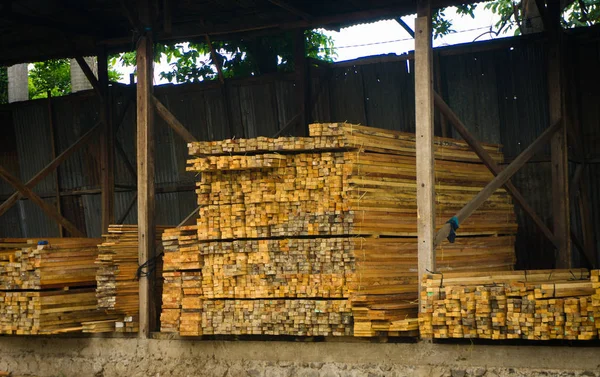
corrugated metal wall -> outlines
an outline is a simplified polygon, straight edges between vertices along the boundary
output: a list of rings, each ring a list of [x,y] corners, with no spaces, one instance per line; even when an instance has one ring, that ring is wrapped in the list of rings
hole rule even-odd
[[[512,160],[548,126],[548,109],[544,43],[537,37],[509,41],[480,43],[437,50],[436,67],[438,89],[472,132],[482,141],[502,143],[507,161]],[[156,95],[199,140],[215,140],[233,137],[271,136],[284,127],[295,115],[294,75],[278,74],[269,76],[227,81],[226,86],[210,83],[156,87]],[[361,61],[333,65],[330,69],[314,68],[311,79],[312,113],[313,121],[345,121],[401,131],[414,131],[414,82],[412,60],[380,59],[375,62]],[[156,137],[157,224],[178,224],[195,207],[194,176],[185,172],[186,145],[157,115]],[[50,161],[48,101],[39,100],[10,106],[10,117],[4,117],[5,122],[12,122],[18,161],[14,161],[14,154],[0,155],[3,160],[10,161],[23,180],[28,179]],[[598,41],[578,41],[573,62],[576,67],[573,89],[579,96],[577,114],[584,134],[585,152],[589,158],[600,158],[600,91],[598,66],[600,57]],[[98,115],[93,96],[88,93],[53,99],[52,105],[56,124],[57,151],[63,151],[97,121]],[[549,152],[547,148],[514,177],[513,181],[547,224],[552,226]],[[524,268],[553,267],[553,249],[525,214],[518,209],[519,231],[517,244],[518,266]],[[54,236],[58,228],[28,201],[22,201],[0,221],[0,236]],[[97,189],[99,184],[98,170],[98,143],[93,143],[59,168],[61,190]],[[64,195],[61,202],[65,215],[90,236],[98,236],[100,228],[100,194]],[[131,165],[135,168],[135,106],[127,105],[132,97],[132,88],[113,87],[113,115],[116,119],[128,107],[117,132],[117,140]],[[117,153],[116,180],[118,187],[115,206],[117,220],[123,216],[134,196],[135,177],[125,163],[121,155]],[[585,170],[584,181],[588,187],[596,234],[600,231],[600,166],[591,163]],[[51,175],[35,188],[38,193],[54,193],[55,185]],[[125,223],[136,223],[136,204],[125,219]],[[0,181],[0,194],[7,195],[12,190]],[[437,118],[436,133],[441,134],[442,122]],[[283,134],[300,134],[301,130],[288,129]],[[574,217],[575,233],[580,232],[578,219]]]

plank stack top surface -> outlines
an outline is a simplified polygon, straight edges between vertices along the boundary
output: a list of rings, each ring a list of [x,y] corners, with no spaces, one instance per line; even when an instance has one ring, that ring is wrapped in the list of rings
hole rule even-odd
[[[4,334],[28,335],[33,334],[54,334],[66,332],[81,331],[83,322],[106,319],[106,314],[96,309],[95,282],[96,267],[94,263],[98,253],[97,246],[99,239],[79,238],[51,239],[0,239],[0,332]],[[40,240],[43,244],[37,245]]]
[[[95,278],[97,282],[96,296],[98,308],[113,316],[115,324],[114,331],[121,332],[138,332],[139,300],[139,283],[137,275],[139,265],[138,260],[138,225],[110,225],[107,233],[103,237],[102,242],[97,245],[99,252],[96,262],[97,270]],[[104,323],[90,323],[86,331],[92,332],[105,332],[110,329],[109,322]],[[162,264],[159,258],[155,266],[157,276],[161,276],[162,270]],[[160,240],[162,232],[167,227],[156,227],[156,239]],[[156,251],[157,255],[161,253],[160,246]]]
[[[548,340],[555,339],[586,340],[597,339],[600,325],[600,303],[594,300],[598,277],[598,270],[590,272],[582,269],[570,270],[543,270],[500,272],[475,272],[432,274],[424,277],[421,301],[422,309],[419,320],[421,336],[425,338],[470,338]]]
[[[163,235],[165,258],[162,322],[163,331],[178,332],[183,335],[226,334],[344,335],[366,336],[414,334],[417,329],[417,258],[415,136],[411,134],[340,123],[310,125],[310,137],[263,138],[190,143],[188,171],[201,173],[196,189],[200,211],[197,226],[167,230]],[[510,270],[514,263],[514,237],[517,227],[512,201],[501,188],[458,230],[460,236],[455,244],[442,246],[438,252],[440,271],[463,271],[471,269]],[[494,177],[463,141],[435,138],[437,225],[441,226]],[[485,148],[498,163],[503,160],[500,145],[485,144]],[[309,316],[314,310],[327,316]],[[251,309],[257,316],[245,315]],[[287,310],[294,315],[282,315]]]

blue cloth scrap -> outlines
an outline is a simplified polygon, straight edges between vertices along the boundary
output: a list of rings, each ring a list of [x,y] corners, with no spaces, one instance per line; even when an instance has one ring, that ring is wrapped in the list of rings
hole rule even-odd
[[[458,218],[455,216],[446,222],[451,225],[451,229],[449,234],[447,238],[450,243],[454,243],[455,241],[456,235],[456,231],[459,227],[459,222]]]
[[[48,241],[44,240],[40,240],[42,241],[38,241],[38,245],[47,245],[49,244]]]

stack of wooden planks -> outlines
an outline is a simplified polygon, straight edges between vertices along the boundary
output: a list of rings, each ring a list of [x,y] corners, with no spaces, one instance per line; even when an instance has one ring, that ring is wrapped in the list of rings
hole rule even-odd
[[[425,276],[421,296],[420,333],[423,338],[463,338],[547,340],[554,339],[587,340],[596,339],[598,335],[596,327],[597,322],[593,298],[594,288],[588,270],[578,269],[570,270],[542,270],[499,272],[475,272],[432,274]],[[597,275],[597,271],[592,271],[592,279]]]
[[[251,333],[291,335],[347,335],[350,322],[354,336],[414,335],[418,327],[417,311],[416,176],[414,135],[340,123],[311,125],[308,138],[263,138],[191,143],[188,170],[202,175],[196,186],[200,213],[197,226],[168,230],[163,235],[165,254],[162,329],[186,335]],[[461,224],[459,238],[455,244],[445,244],[438,250],[438,265],[441,271],[480,269],[487,270],[510,270],[514,263],[514,236],[517,227],[512,203],[505,190],[498,190],[473,217]],[[492,179],[492,175],[465,143],[456,140],[437,138],[436,143],[436,176],[437,223],[440,227]],[[308,309],[322,308],[330,313],[327,319],[300,315]],[[484,145],[497,162],[503,161],[500,145]],[[279,311],[289,307],[295,318],[284,318]],[[249,308],[259,311],[248,317]],[[273,318],[282,320],[278,327]],[[312,325],[298,327],[299,322]]]
[[[4,334],[55,334],[65,332],[82,331],[84,322],[103,320],[107,318],[105,312],[97,310],[95,294],[95,278],[96,268],[94,261],[98,253],[96,246],[100,240],[84,238],[70,238],[66,239],[0,239],[0,332]]]
[[[99,251],[96,261],[97,271],[95,278],[97,285],[96,293],[98,309],[103,310],[114,318],[114,327],[110,329],[109,321],[98,324],[90,323],[90,332],[138,332],[139,301],[138,254],[138,225],[110,225],[107,234],[103,236],[103,241],[97,247]],[[158,278],[153,280],[156,285],[155,289],[159,298],[161,293],[162,279],[162,258],[157,258],[152,269]],[[160,240],[162,232],[166,227],[156,227],[156,239]],[[157,255],[161,254],[160,242],[157,242]],[[92,331],[92,326],[96,331]]]

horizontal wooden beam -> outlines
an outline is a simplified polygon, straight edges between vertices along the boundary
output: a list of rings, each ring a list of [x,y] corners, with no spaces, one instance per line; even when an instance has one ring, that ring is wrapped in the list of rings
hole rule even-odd
[[[40,207],[44,213],[66,229],[73,237],[85,237],[85,234],[77,229],[72,223],[61,215],[56,208],[46,202],[36,194],[16,177],[6,170],[4,167],[0,166],[0,176],[23,195]]]
[[[482,146],[479,142],[468,130],[454,111],[448,105],[438,93],[434,93],[434,103],[439,110],[446,118],[454,128],[473,150],[492,173],[496,176],[504,169],[497,164],[489,154]],[[534,209],[529,205],[524,197],[509,180],[504,186],[505,188],[527,215],[533,220],[536,225],[549,240],[557,247],[559,246],[553,234],[540,217],[536,213]]]
[[[267,0],[271,3],[289,12],[298,16],[307,21],[311,21],[313,18],[313,16],[282,0]]]
[[[455,215],[459,224],[463,222],[491,196],[496,190],[504,185],[531,157],[547,143],[551,140],[554,134],[563,126],[560,121],[554,124],[547,129],[528,147],[508,166],[502,171],[482,190]],[[451,231],[451,225],[447,222],[437,233],[435,239],[435,246],[439,245],[447,238]]]
[[[27,187],[32,189],[34,187],[57,168],[60,164],[86,144],[97,132],[101,130],[101,124],[99,121],[95,126],[82,136],[72,145],[59,155],[25,184]],[[0,216],[1,216],[16,203],[23,196],[21,192],[17,191],[10,196],[5,202],[0,205]]]
[[[197,140],[161,102],[153,94],[152,99],[155,108],[157,112],[170,127],[187,143],[197,142]]]

